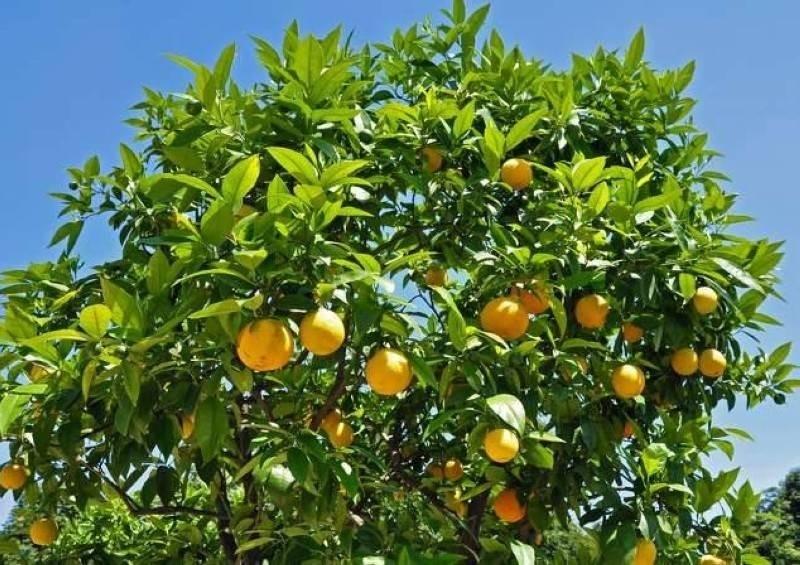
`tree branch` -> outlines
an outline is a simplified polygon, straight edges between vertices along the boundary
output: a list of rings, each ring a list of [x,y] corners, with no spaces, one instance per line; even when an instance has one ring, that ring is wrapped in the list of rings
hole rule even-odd
[[[318,409],[312,418],[310,425],[310,429],[315,431],[318,430],[324,417],[333,409],[339,399],[346,392],[346,352],[352,330],[348,313],[344,322],[345,330],[345,337],[337,355],[337,360],[338,364],[337,368],[336,377],[323,405]]]
[[[482,522],[482,519],[485,513],[488,500],[489,492],[485,491],[470,500],[468,508],[467,524],[465,530],[462,534],[462,544],[468,553],[467,557],[469,565],[476,565],[479,563],[480,551],[480,543],[479,539]]]

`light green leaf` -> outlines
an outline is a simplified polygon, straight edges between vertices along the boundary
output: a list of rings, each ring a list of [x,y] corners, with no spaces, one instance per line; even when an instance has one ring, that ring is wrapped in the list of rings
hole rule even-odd
[[[676,191],[670,191],[672,192],[664,193],[659,195],[646,198],[638,202],[634,205],[634,214],[636,215],[657,210],[663,207],[668,206],[682,197],[682,192]]]
[[[589,197],[587,204],[588,208],[592,211],[594,215],[599,215],[605,208],[610,200],[610,191],[607,183],[603,182],[597,184]]]
[[[519,565],[535,565],[535,549],[529,545],[516,540],[512,540],[510,546],[511,551]]]
[[[92,337],[96,339],[100,339],[105,335],[109,328],[112,320],[112,311],[104,304],[94,304],[83,309],[80,314],[79,319],[80,326]]]
[[[539,109],[525,116],[515,123],[505,137],[505,153],[509,152],[532,135],[534,128],[542,117],[547,113],[547,109]]]
[[[30,395],[18,394],[12,392],[5,395],[0,402],[0,437],[6,436],[11,426],[21,414],[24,407],[30,398]]]
[[[136,334],[141,335],[144,330],[144,319],[136,298],[131,295],[121,288],[107,279],[101,278],[101,285],[105,304],[109,307],[112,313],[112,320],[121,327],[132,331]]]
[[[320,77],[324,62],[324,54],[321,45],[317,39],[310,35],[298,41],[291,67],[295,72],[300,80],[306,87],[310,88],[316,79]]]
[[[196,416],[196,423],[195,436],[205,462],[213,459],[220,451],[229,433],[230,428],[225,407],[220,399],[213,397],[207,397],[199,406]]]
[[[276,175],[271,182],[268,188],[267,195],[267,208],[270,213],[278,213],[286,206],[294,201],[298,201],[298,199],[291,194],[280,176]]]
[[[643,56],[645,45],[645,38],[643,29],[641,27],[635,35],[630,44],[627,50],[623,66],[624,70],[629,73],[633,72],[640,63]]]
[[[271,147],[267,149],[270,155],[291,175],[302,183],[313,185],[319,184],[319,180],[314,165],[302,154],[290,149],[281,147]]]
[[[342,181],[368,165],[370,161],[362,160],[346,160],[335,163],[323,171],[320,181],[323,188],[328,188],[337,185]]]
[[[456,116],[453,127],[453,134],[456,139],[460,138],[470,130],[474,121],[475,115],[475,101],[471,101],[461,109]]]
[[[260,172],[260,162],[258,156],[253,155],[240,161],[235,165],[231,169],[224,177],[222,185],[222,193],[226,200],[236,208],[239,206],[242,200],[254,187],[258,179]]]
[[[735,265],[726,259],[718,257],[715,257],[711,259],[729,274],[746,286],[764,294],[766,292],[758,281],[743,269]]]
[[[685,300],[691,299],[694,295],[696,291],[696,284],[695,277],[688,273],[680,273],[678,280],[679,282],[679,287],[682,295]]]
[[[520,435],[524,433],[526,418],[524,407],[521,401],[513,395],[507,394],[498,394],[487,399],[487,406],[502,420],[517,431]]]
[[[241,308],[239,302],[234,299],[227,299],[210,305],[203,309],[193,313],[188,317],[191,319],[199,319],[224,315],[241,312]]]
[[[606,157],[596,157],[598,158],[586,159],[581,161],[574,165],[572,169],[572,185],[574,190],[579,192],[587,190],[600,180],[604,170]]]
[[[235,224],[235,216],[231,202],[219,199],[213,202],[202,216],[201,223],[201,234],[204,240],[211,245],[217,246],[223,243]]]

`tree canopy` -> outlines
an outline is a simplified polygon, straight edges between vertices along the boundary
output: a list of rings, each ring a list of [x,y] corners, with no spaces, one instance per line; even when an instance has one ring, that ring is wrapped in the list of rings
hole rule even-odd
[[[57,539],[60,509],[120,503],[137,519],[169,516],[176,532],[216,531],[220,562],[319,563],[532,562],[543,531],[577,522],[588,532],[586,562],[602,563],[695,562],[701,554],[743,560],[740,533],[759,501],[748,482],[734,490],[738,469],[712,474],[705,457],[718,450],[733,458],[733,440],[747,432],[713,425],[712,411],[719,405],[782,403],[795,387],[787,343],[768,354],[751,338],[778,321],[761,310],[765,298],[775,295],[782,243],[735,236],[732,227],[750,219],[734,211],[726,176],[714,168],[716,153],[691,118],[695,100],[686,95],[695,64],[661,72],[646,62],[641,30],[622,53],[601,48],[560,71],[505,44],[498,31],[481,32],[489,6],[469,12],[459,0],[441,18],[396,31],[388,42],[355,47],[338,27],[323,37],[302,34],[295,21],[278,47],[253,39],[265,79],[246,89],[230,78],[237,49],[227,46],[212,67],[172,55],[192,76],[185,93],[167,94],[148,88],[129,120],[136,143],[120,145],[119,162],[103,169],[96,156],[71,170],[69,187],[56,195],[66,220],[52,237],[60,257],[3,273],[0,333],[0,437],[9,442],[11,457],[3,484],[25,500],[22,534],[44,547]],[[122,244],[120,256],[90,269],[75,252],[85,220],[104,217]],[[2,545],[11,554],[17,549],[12,535]]]

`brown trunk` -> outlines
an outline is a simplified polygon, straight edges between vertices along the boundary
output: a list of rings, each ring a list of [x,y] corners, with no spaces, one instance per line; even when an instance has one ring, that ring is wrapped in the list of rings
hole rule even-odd
[[[465,550],[468,565],[476,565],[479,563],[480,551],[480,546],[479,539],[482,521],[487,505],[489,492],[485,492],[470,500],[466,524],[466,528],[461,537],[462,544]]]

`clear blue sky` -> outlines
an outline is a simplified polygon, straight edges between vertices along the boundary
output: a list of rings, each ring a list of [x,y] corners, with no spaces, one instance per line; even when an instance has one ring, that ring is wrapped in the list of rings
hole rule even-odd
[[[105,165],[117,159],[117,143],[130,140],[131,130],[121,122],[129,115],[128,108],[139,100],[142,84],[164,91],[182,91],[188,74],[165,58],[165,53],[179,53],[209,64],[226,44],[234,40],[241,48],[234,74],[245,85],[264,78],[249,47],[250,33],[278,43],[287,24],[296,17],[303,32],[323,33],[339,23],[355,31],[356,42],[388,39],[395,26],[405,26],[450,4],[428,0],[405,0],[401,2],[294,0],[288,2],[187,0],[85,0],[77,3],[54,0],[4,0],[0,9],[0,169],[0,270],[56,256],[46,247],[57,222],[57,206],[46,193],[65,188],[65,169],[97,153]],[[675,0],[667,2],[572,0],[497,0],[487,22],[500,30],[508,44],[519,43],[526,53],[564,68],[572,52],[590,54],[598,44],[623,48],[640,25],[648,32],[646,58],[662,68],[697,60],[696,79],[690,93],[700,100],[695,116],[700,127],[710,131],[712,145],[726,155],[718,166],[733,178],[732,190],[741,194],[738,211],[758,218],[744,233],[788,241],[782,288],[787,303],[772,302],[771,310],[787,324],[770,332],[763,342],[771,347],[800,335],[800,233],[797,171],[800,123],[800,4],[791,0],[734,3],[727,0]],[[797,431],[800,427],[800,397],[779,408],[768,404],[752,412],[718,413],[719,423],[751,429],[757,443],[739,443],[735,462],[759,489],[776,484],[790,467],[800,465]],[[79,249],[93,265],[114,252],[115,244],[96,226],[85,233]],[[11,504],[8,497],[0,502],[0,522]],[[0,447],[0,463],[7,455]]]

